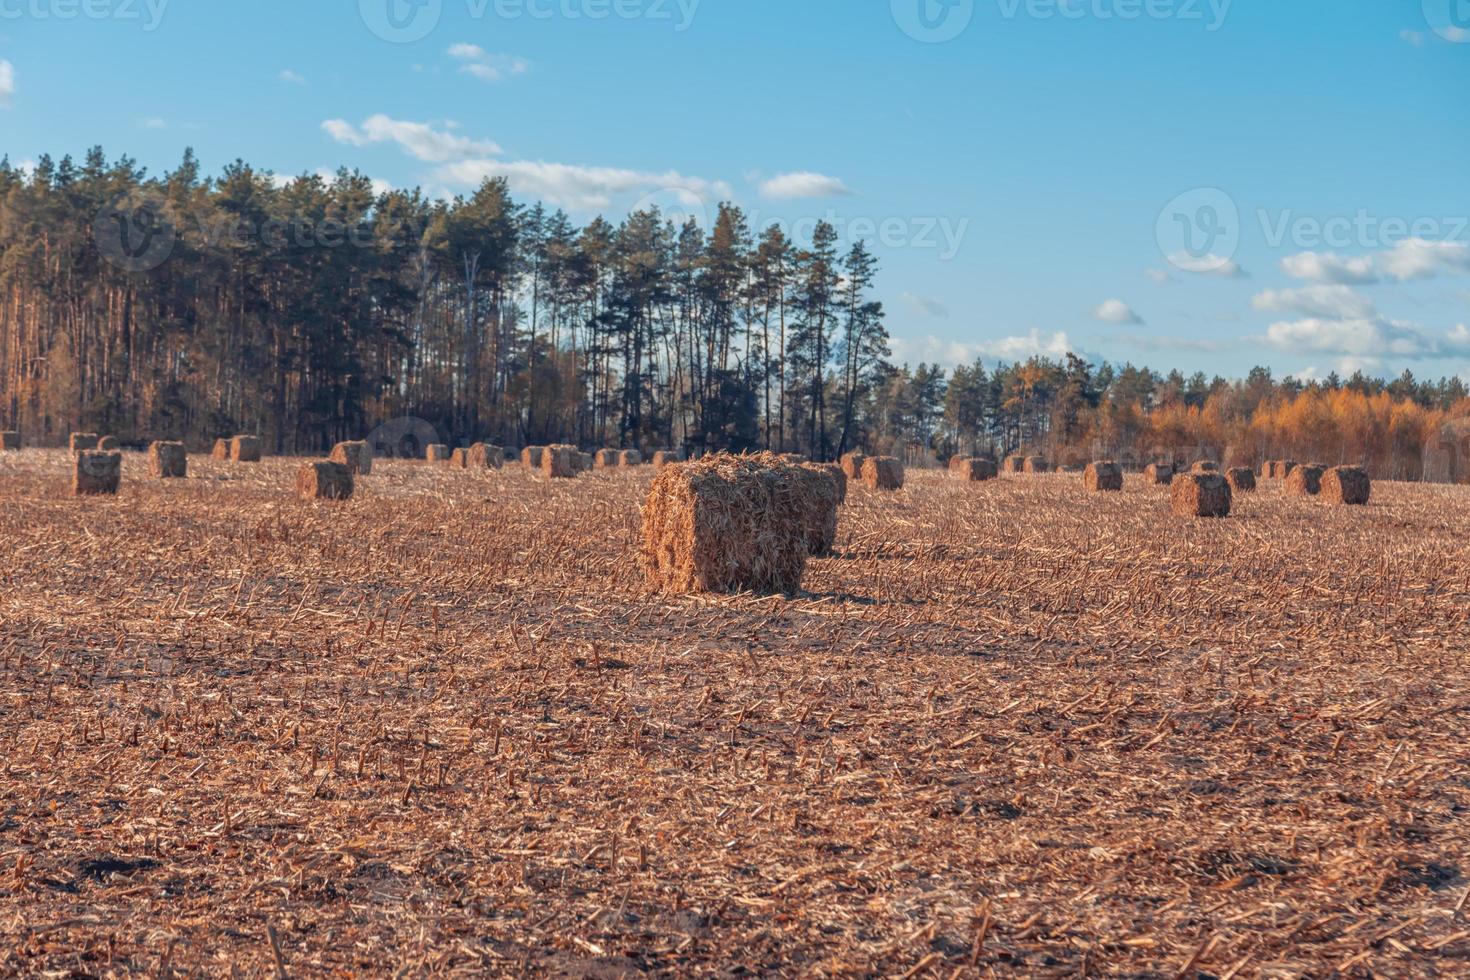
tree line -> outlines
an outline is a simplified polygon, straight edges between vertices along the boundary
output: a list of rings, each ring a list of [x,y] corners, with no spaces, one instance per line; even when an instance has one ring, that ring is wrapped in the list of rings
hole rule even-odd
[[[175,170],[154,178],[127,156],[111,162],[96,148],[81,161],[44,157],[27,172],[0,161],[0,421],[33,441],[60,443],[74,428],[110,432],[129,442],[168,437],[206,446],[216,436],[255,432],[277,453],[313,453],[401,416],[425,419],[447,441],[715,450],[768,448],[828,459],[853,449],[893,452],[916,462],[957,452],[1043,452],[1065,463],[1100,454],[1132,460],[1176,452],[1371,457],[1411,477],[1414,455],[1451,417],[1470,415],[1462,382],[1331,378],[1308,386],[1258,369],[1239,383],[1088,362],[1075,356],[1002,364],[896,366],[892,363],[886,310],[874,297],[879,263],[863,241],[842,243],[832,225],[818,221],[808,241],[792,241],[779,226],[755,229],[739,206],[723,203],[707,224],[674,221],[654,207],[577,227],[564,212],[514,201],[504,180],[486,180],[474,193],[440,201],[415,190],[378,190],[359,172],[281,180],[240,160],[207,178],[190,151]]]

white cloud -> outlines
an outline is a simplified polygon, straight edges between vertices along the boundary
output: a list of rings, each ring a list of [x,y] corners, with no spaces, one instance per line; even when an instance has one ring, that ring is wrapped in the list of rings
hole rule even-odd
[[[1253,298],[1253,308],[1262,311],[1295,313],[1308,317],[1351,320],[1377,318],[1377,312],[1373,302],[1350,287],[1343,285],[1315,285],[1299,289],[1267,290]]]
[[[850,195],[851,193],[842,180],[826,175],[804,171],[781,174],[766,180],[760,184],[760,193],[764,198],[772,200],[787,200]]]
[[[921,315],[941,319],[947,319],[950,314],[948,308],[940,301],[914,293],[906,290],[900,297],[909,307]]]
[[[418,160],[431,163],[450,163],[503,152],[498,145],[489,141],[476,141],[441,130],[436,130],[430,124],[393,119],[384,114],[375,114],[357,128],[339,118],[324,121],[321,128],[337,142],[358,147],[374,144],[393,143]]]
[[[1296,354],[1320,353],[1357,359],[1359,368],[1371,362],[1375,366],[1386,359],[1411,360],[1470,355],[1470,332],[1461,326],[1442,335],[1436,335],[1415,324],[1378,317],[1357,317],[1342,319],[1312,318],[1271,324],[1266,335],[1266,342],[1280,351]]]
[[[1400,281],[1431,279],[1440,274],[1453,275],[1470,275],[1470,245],[1460,242],[1407,239],[1380,257],[1379,263],[1387,276]]]
[[[1372,256],[1346,257],[1333,253],[1320,253],[1308,251],[1284,258],[1280,264],[1283,271],[1291,277],[1308,281],[1343,284],[1371,284],[1379,281]]]
[[[943,340],[933,335],[928,335],[914,339],[895,337],[890,344],[896,362],[903,363],[929,362],[949,366],[972,363],[979,358],[990,360],[1013,362],[1024,361],[1038,355],[1058,359],[1075,350],[1065,332],[1046,334],[1034,329],[1027,335],[1002,337],[973,343]]]
[[[1201,257],[1195,257],[1187,253],[1182,252],[1173,254],[1168,257],[1170,264],[1181,270],[1200,275],[1206,275],[1224,278],[1245,278],[1249,275],[1236,261],[1211,254]]]
[[[1156,268],[1150,268],[1145,270],[1145,275],[1154,282],[1161,285],[1175,281],[1173,276],[1167,270]]]
[[[278,74],[277,79],[282,82],[290,84],[303,85],[307,84],[306,79],[301,75],[295,71],[290,69],[284,69]]]
[[[163,119],[159,117],[150,117],[141,121],[142,128],[156,130],[161,130],[167,128],[167,122]]]
[[[461,62],[461,72],[488,82],[500,81],[508,75],[523,75],[529,68],[529,63],[525,58],[504,54],[492,54],[477,45],[465,43],[456,43],[447,50],[450,57]]]
[[[17,89],[15,78],[15,72],[12,63],[6,60],[0,59],[0,108],[9,108],[12,103],[13,97]]]
[[[447,165],[436,171],[436,178],[449,186],[472,187],[489,178],[505,177],[514,192],[570,209],[590,212],[609,208],[616,197],[663,194],[690,204],[732,196],[730,188],[721,182],[683,175],[675,171],[656,173],[617,168],[573,165],[536,161],[506,161],[476,158]]]
[[[1141,325],[1145,322],[1134,310],[1125,303],[1117,299],[1107,299],[1093,311],[1093,316],[1101,321],[1117,325]]]
[[[1424,36],[1421,32],[1405,29],[1400,32],[1400,39],[1416,47],[1422,46],[1424,40]]]

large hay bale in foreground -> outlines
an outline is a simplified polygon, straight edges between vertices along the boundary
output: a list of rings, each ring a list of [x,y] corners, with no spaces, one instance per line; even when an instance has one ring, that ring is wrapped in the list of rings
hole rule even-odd
[[[546,448],[542,446],[530,446],[523,448],[521,454],[521,464],[528,469],[535,470],[539,470],[542,466],[542,459]]]
[[[1171,485],[1175,477],[1174,467],[1169,463],[1155,463],[1148,464],[1144,471],[1145,482],[1157,486],[1161,485],[1166,486]]]
[[[1122,468],[1116,461],[1094,461],[1084,469],[1084,484],[1089,492],[1113,492],[1122,491],[1124,483]]]
[[[826,474],[833,479],[837,488],[839,505],[845,503],[847,498],[849,480],[841,465],[836,463],[809,463],[804,464],[806,468]]]
[[[1226,478],[1231,487],[1233,494],[1252,493],[1258,488],[1254,469],[1247,467],[1235,467],[1228,470]]]
[[[147,457],[150,476],[155,479],[183,479],[187,477],[187,451],[183,442],[171,441],[155,441],[149,445]]]
[[[0,451],[18,451],[22,449],[22,439],[21,434],[17,431],[8,430],[4,431],[0,431]]]
[[[1320,496],[1325,501],[1334,504],[1356,506],[1366,506],[1371,500],[1371,480],[1366,470],[1355,466],[1338,466],[1326,470],[1321,477],[1320,486]]]
[[[230,441],[230,460],[237,462],[259,462],[262,456],[260,440],[256,437],[251,435],[236,435]]]
[[[95,433],[71,433],[69,441],[70,451],[74,453],[93,450],[97,450],[100,437]]]
[[[802,532],[809,557],[823,558],[831,556],[836,535],[841,494],[836,477],[815,465],[805,463],[797,464],[796,478],[801,486],[793,499],[797,510],[795,519]]]
[[[637,450],[622,450],[619,455],[619,466],[625,468],[637,467],[642,465],[643,459],[641,452]]]
[[[578,474],[577,447],[568,445],[554,445],[543,448],[541,472],[549,478],[558,479],[575,478]]]
[[[957,469],[953,469],[952,473],[965,482],[973,483],[994,480],[998,474],[998,469],[994,461],[984,458],[966,458]]]
[[[867,457],[863,453],[854,451],[841,456],[840,465],[845,475],[852,481],[862,480],[862,473],[863,465]]]
[[[500,447],[492,446],[482,443],[476,443],[468,448],[466,467],[471,470],[502,469],[504,462],[504,452]]]
[[[452,453],[450,447],[445,444],[430,444],[425,447],[425,460],[431,463],[441,463],[450,461],[452,458]]]
[[[211,454],[213,459],[219,461],[229,461],[231,450],[231,440],[223,438],[217,438],[214,443]]]
[[[881,456],[877,457],[869,457],[863,462],[862,481],[869,489],[880,490],[898,490],[904,486],[905,476],[904,468],[899,460],[893,457]]]
[[[794,593],[799,590],[808,557],[807,534],[800,520],[808,505],[803,498],[816,484],[804,478],[798,468],[769,453],[740,456],[723,453],[709,455],[693,462],[668,466],[654,477],[644,510],[643,537],[640,556],[653,586],[671,592],[719,592]]]
[[[72,490],[75,496],[96,495],[112,495],[117,493],[120,485],[122,454],[116,451],[84,450],[75,455]]]
[[[1316,496],[1320,494],[1322,478],[1325,468],[1313,465],[1304,465],[1298,464],[1293,466],[1286,480],[1286,489],[1288,493],[1297,496]]]
[[[374,455],[371,445],[365,441],[347,441],[336,444],[328,460],[347,466],[354,476],[371,475]]]
[[[1030,474],[1041,474],[1051,472],[1052,468],[1048,460],[1040,456],[1031,456],[1024,459],[1023,466],[1023,472]]]
[[[1230,486],[1224,477],[1213,473],[1190,473],[1177,476],[1171,486],[1171,506],[1176,515],[1183,517],[1223,518],[1229,515],[1233,499]]]
[[[342,463],[326,460],[303,463],[298,469],[296,483],[298,494],[305,500],[349,500],[354,493],[354,478],[350,468]]]

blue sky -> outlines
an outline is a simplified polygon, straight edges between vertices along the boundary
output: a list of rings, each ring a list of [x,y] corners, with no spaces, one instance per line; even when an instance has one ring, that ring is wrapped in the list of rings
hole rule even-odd
[[[421,185],[435,194],[469,191],[482,175],[506,174],[520,198],[562,205],[579,221],[649,202],[699,211],[730,197],[762,224],[778,220],[799,234],[820,217],[874,243],[897,354],[908,361],[1014,357],[1072,349],[1097,358],[1239,376],[1256,363],[1305,377],[1361,367],[1375,374],[1470,375],[1470,126],[1470,0],[343,0],[0,0],[0,149],[18,163],[99,145],[162,172],[192,145],[210,173],[238,157],[285,175],[349,165],[393,186]]]

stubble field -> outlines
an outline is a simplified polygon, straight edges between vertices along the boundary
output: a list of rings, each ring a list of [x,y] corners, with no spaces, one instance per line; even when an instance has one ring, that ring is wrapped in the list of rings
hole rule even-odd
[[[1379,483],[1366,510],[1292,499],[1269,481],[1224,521],[1181,521],[1133,474],[1123,494],[1086,496],[1079,476],[1012,477],[975,487],[920,472],[896,495],[853,489],[841,516],[836,558],[812,563],[800,598],[680,597],[649,593],[634,557],[649,468],[549,482],[515,467],[483,474],[383,460],[349,503],[304,504],[292,494],[293,461],[230,465],[194,455],[188,481],[148,482],[142,456],[128,454],[118,498],[71,499],[67,453],[31,450],[0,455],[0,966],[4,974],[476,975],[1089,976],[1465,976],[1470,958],[1470,489]]]

